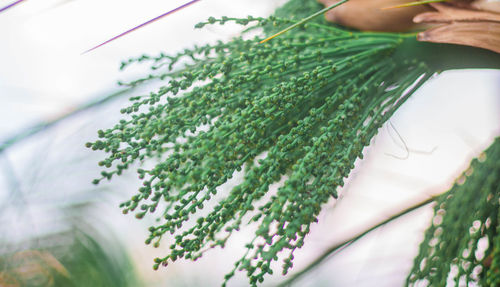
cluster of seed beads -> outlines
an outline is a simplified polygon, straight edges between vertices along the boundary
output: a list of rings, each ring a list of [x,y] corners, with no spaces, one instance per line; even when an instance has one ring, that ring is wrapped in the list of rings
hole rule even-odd
[[[451,286],[450,280],[454,281],[453,286],[469,286],[473,284],[477,286],[500,286],[499,266],[500,228],[499,212],[500,202],[500,137],[485,152],[482,158],[473,160],[470,167],[461,177],[451,190],[441,196],[434,209],[433,223],[426,232],[413,268],[407,280],[407,286],[418,286],[423,282],[427,282],[428,286]],[[485,246],[479,242],[487,238],[488,245],[486,250],[482,250]],[[482,253],[481,257],[477,256]]]
[[[236,263],[234,270],[226,276],[226,281],[238,270],[245,270],[252,286],[263,281],[264,275],[272,273],[271,262],[287,249],[289,253],[284,261],[283,274],[292,266],[293,252],[304,244],[304,240],[324,204],[337,196],[337,189],[342,186],[356,159],[362,157],[362,150],[392,113],[431,75],[425,65],[411,60],[395,64],[390,55],[401,42],[403,36],[393,34],[353,33],[330,26],[316,25],[298,29],[262,45],[257,44],[260,38],[249,40],[237,38],[227,43],[185,51],[174,58],[187,56],[197,60],[176,72],[167,85],[148,95],[133,97],[134,104],[121,110],[129,116],[110,129],[98,132],[99,140],[87,145],[94,150],[103,150],[111,154],[99,164],[108,168],[95,183],[120,174],[134,162],[154,158],[160,158],[153,168],[137,170],[144,183],[137,194],[121,205],[124,213],[135,211],[138,219],[161,208],[163,221],[149,229],[150,235],[146,242],[158,246],[163,235],[171,235],[175,240],[167,256],[155,259],[154,269],[180,258],[196,260],[208,249],[218,246],[223,247],[233,231],[239,230],[244,221],[256,222],[259,226],[254,239],[247,245],[248,253]],[[245,167],[245,180],[225,194],[205,216],[199,213],[215,195],[223,191],[217,189]],[[249,18],[237,22],[244,24],[254,21],[259,25],[281,25],[286,22],[279,19]],[[285,184],[271,195],[268,187],[286,176]],[[230,21],[230,18],[212,19],[197,26]],[[156,66],[164,60],[171,63],[172,59],[162,55],[160,60],[152,59]],[[265,153],[264,159],[256,160],[257,156]],[[193,221],[192,214],[199,215]],[[170,70],[176,68],[165,65]]]

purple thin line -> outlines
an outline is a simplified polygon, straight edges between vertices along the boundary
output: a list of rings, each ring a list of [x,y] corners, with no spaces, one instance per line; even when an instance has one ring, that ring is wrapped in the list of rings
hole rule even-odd
[[[187,7],[201,0],[193,0],[174,9],[156,17],[144,23],[137,26],[118,35],[82,53],[82,55],[96,49],[125,35],[138,29],[158,20],[166,16],[181,10],[182,9]]]
[[[19,0],[17,1],[16,1],[2,8],[0,8],[0,13],[20,3],[26,0]]]

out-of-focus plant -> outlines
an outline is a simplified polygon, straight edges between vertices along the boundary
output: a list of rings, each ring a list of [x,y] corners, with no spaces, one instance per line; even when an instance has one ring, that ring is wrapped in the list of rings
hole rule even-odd
[[[115,252],[123,252],[115,249],[114,253],[110,255],[110,249],[100,241],[96,240],[95,236],[89,235],[75,229],[71,232],[54,234],[46,238],[36,238],[36,240],[48,240],[50,244],[11,253],[7,252],[0,255],[0,286],[10,286],[14,287],[29,286],[115,286],[135,286],[137,282],[133,275],[133,268],[125,256],[119,255]],[[19,249],[19,246],[12,246],[13,250]]]
[[[491,146],[477,158],[472,161],[469,167],[456,181],[454,185],[450,190],[413,205],[383,221],[355,235],[344,242],[332,246],[303,269],[294,274],[278,286],[287,286],[322,263],[327,258],[340,250],[362,238],[372,231],[396,219],[431,203],[435,205],[431,226],[425,231],[425,237],[420,246],[419,253],[415,259],[414,265],[407,278],[405,286],[465,286],[472,284],[479,286],[499,286],[499,261],[498,246],[500,237],[498,217],[500,210],[500,186],[499,182],[500,168],[500,138],[497,138]]]
[[[500,286],[500,280],[500,226],[499,222],[500,210],[500,137],[477,159],[473,160],[469,167],[450,190],[437,199],[434,209],[434,215],[431,225],[426,232],[425,238],[420,247],[420,254],[415,258],[415,263],[408,280],[409,286],[420,286],[419,284],[425,283],[431,286],[448,286],[448,281],[453,280],[455,286],[474,283],[480,286]]]
[[[121,240],[115,237],[104,219],[94,216],[96,210],[110,202],[113,192],[85,184],[89,164],[92,158],[81,154],[82,150],[74,150],[75,142],[80,142],[82,129],[75,135],[67,135],[68,130],[61,132],[64,128],[58,129],[58,136],[67,133],[63,141],[47,143],[45,139],[54,138],[54,132],[41,127],[35,131],[43,131],[31,142],[35,149],[32,156],[27,157],[33,150],[23,147],[23,156],[19,156],[19,150],[15,146],[16,140],[9,141],[1,147],[0,155],[1,178],[3,186],[0,203],[0,286],[83,286],[136,286],[140,283],[135,274],[135,269]],[[15,156],[18,160],[10,162],[9,158]]]

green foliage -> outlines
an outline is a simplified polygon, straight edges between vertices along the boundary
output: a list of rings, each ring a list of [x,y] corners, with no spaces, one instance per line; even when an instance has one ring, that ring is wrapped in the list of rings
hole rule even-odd
[[[153,243],[157,247],[164,236],[171,236],[176,240],[170,247],[170,253],[155,260],[155,269],[181,258],[195,260],[212,247],[224,246],[232,233],[239,230],[243,224],[255,222],[259,225],[254,238],[245,246],[249,249],[226,277],[226,281],[238,270],[245,270],[252,285],[262,282],[266,274],[272,274],[271,262],[284,255],[283,275],[292,267],[293,253],[304,244],[304,240],[324,204],[337,196],[337,191],[378,129],[393,113],[431,74],[425,64],[411,60],[397,61],[390,57],[407,36],[395,34],[350,32],[330,25],[311,23],[262,45],[257,44],[261,37],[250,40],[240,38],[187,50],[175,56],[142,57],[123,63],[127,65],[136,61],[153,61],[153,70],[166,69],[162,74],[151,75],[132,83],[132,85],[154,78],[170,78],[167,85],[148,95],[132,97],[133,104],[121,110],[127,117],[112,128],[98,133],[100,139],[86,145],[95,150],[103,150],[110,155],[98,164],[107,168],[96,182],[119,175],[137,161],[143,162],[150,158],[159,159],[152,168],[140,168],[138,172],[143,184],[138,193],[121,205],[124,213],[135,212],[137,219],[160,210],[162,216],[160,224],[151,227],[147,244]],[[238,19],[224,17],[220,19],[212,18],[196,26],[234,21],[241,24],[253,23],[258,27],[281,29],[291,22],[277,17]],[[220,187],[244,168],[244,180],[229,191]],[[285,179],[276,192],[271,192],[269,186]],[[214,201],[215,194],[222,198]],[[182,62],[180,69],[175,65]]]
[[[0,286],[48,286],[84,287],[93,286],[97,287],[120,286],[136,286],[137,284],[132,267],[126,256],[117,256],[116,251],[110,256],[110,246],[105,246],[94,237],[74,229],[72,232],[61,233],[37,239],[44,242],[48,241],[52,243],[32,249],[19,251],[14,253],[3,253],[0,257]],[[104,251],[103,247],[109,250]]]
[[[89,186],[92,168],[95,164],[95,159],[79,146],[85,134],[95,133],[95,119],[89,118],[87,114],[73,121],[66,115],[47,124],[41,124],[15,137],[5,147],[13,150],[4,151],[0,160],[0,169],[3,182],[2,199],[0,203],[0,287],[43,286],[85,287],[92,286],[113,287],[140,286],[136,271],[125,247],[123,237],[116,237],[110,225],[110,218],[101,212],[95,217],[96,210],[104,210],[113,200],[122,195],[112,189]],[[33,136],[23,148],[14,147],[24,135]],[[105,103],[99,100],[84,106],[79,111]],[[104,113],[94,112],[94,118],[101,118]],[[59,123],[50,130],[47,126]]]
[[[105,240],[94,235],[92,236],[79,232],[73,235],[73,242],[67,250],[61,250],[59,255],[61,263],[68,271],[71,275],[69,280],[60,277],[55,286],[76,286],[74,287],[99,286],[105,287],[114,286],[137,286],[138,282],[132,262],[124,250],[124,247],[119,245],[116,241],[103,243]]]
[[[407,284],[411,286],[421,286],[420,283],[425,282],[427,286],[451,286],[446,283],[451,280],[454,286],[467,286],[471,283],[475,283],[481,286],[500,286],[500,227],[499,223],[500,191],[500,138],[497,138],[493,145],[478,159],[473,160],[469,168],[452,188],[438,199],[434,209],[434,215],[431,226],[426,232],[413,268],[407,280]]]

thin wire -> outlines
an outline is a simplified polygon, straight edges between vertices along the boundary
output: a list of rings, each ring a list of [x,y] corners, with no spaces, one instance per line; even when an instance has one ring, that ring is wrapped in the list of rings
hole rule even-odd
[[[94,47],[83,52],[82,55],[94,50],[113,41],[126,35],[136,30],[154,22],[164,17],[179,11],[197,2],[202,1],[200,0],[193,0],[180,6],[174,9],[169,11],[143,23],[116,36]]]
[[[390,120],[389,119],[389,124],[395,132],[400,140],[403,144],[406,154],[404,157],[397,156],[392,154],[386,153],[385,154],[392,157],[397,158],[395,159],[405,160],[409,158],[410,152],[408,147],[406,143],[401,135],[398,131],[394,126]],[[389,133],[391,137],[392,139],[392,134],[390,133]],[[393,139],[394,141],[394,138]]]
[[[395,132],[402,143],[402,145],[400,145],[398,141],[395,140],[388,126],[386,126],[389,134],[394,143],[405,150],[406,154],[404,157],[400,157],[392,154],[386,153],[385,154],[389,156],[393,157],[397,159],[404,160],[408,159],[410,154],[412,153],[417,154],[430,155],[434,153],[437,149],[439,147],[435,146],[430,150],[419,150],[410,148],[405,141],[401,135],[390,120],[388,122],[389,124]]]
[[[22,2],[27,1],[25,0],[19,0],[17,1],[16,1],[2,8],[0,8],[0,13],[5,11],[6,10],[15,6],[16,5],[21,3]]]

